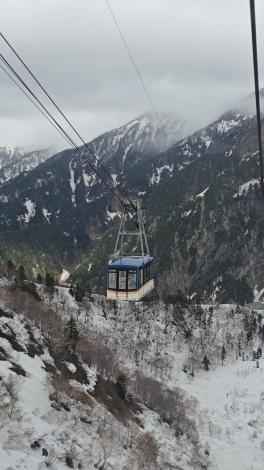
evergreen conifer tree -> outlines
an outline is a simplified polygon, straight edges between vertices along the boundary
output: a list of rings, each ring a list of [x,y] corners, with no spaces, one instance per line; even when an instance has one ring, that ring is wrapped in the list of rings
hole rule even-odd
[[[77,282],[75,290],[75,298],[77,302],[81,302],[83,299],[85,295],[85,291]]]
[[[55,281],[52,275],[50,275],[47,271],[46,276],[46,286],[48,290],[52,293],[54,292],[55,286]]]
[[[221,351],[221,354],[222,366],[225,359],[226,355],[226,350],[223,344]]]
[[[122,400],[124,400],[126,399],[127,391],[127,380],[126,375],[122,373],[122,374],[119,375],[116,380],[116,384],[117,392],[119,396]]]
[[[24,283],[22,287],[23,289],[24,290],[28,292],[32,295],[38,300],[41,300],[41,298],[38,293],[37,290],[36,285],[35,283],[30,281],[31,282]]]
[[[11,278],[14,273],[15,269],[15,267],[13,263],[10,259],[8,259],[7,264],[7,274],[9,279]]]
[[[21,284],[26,280],[26,276],[25,269],[23,265],[22,265],[20,266],[19,267],[17,273],[18,282]]]
[[[72,343],[75,346],[79,338],[79,333],[76,320],[75,320],[73,316],[72,315],[66,324],[65,330],[68,338]]]
[[[207,371],[209,371],[209,368],[210,362],[206,355],[205,355],[203,359],[204,370],[205,369]]]
[[[37,283],[41,284],[43,280],[41,275],[42,274],[38,273],[37,278]]]

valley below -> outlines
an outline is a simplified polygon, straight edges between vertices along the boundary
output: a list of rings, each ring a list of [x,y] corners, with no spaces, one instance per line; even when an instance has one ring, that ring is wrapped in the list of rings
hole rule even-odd
[[[77,302],[74,295],[65,287],[48,288],[39,284],[29,293],[27,283],[19,287],[2,277],[0,293],[0,392],[1,396],[0,417],[0,454],[5,470],[18,468],[37,469],[97,468],[106,469],[190,469],[261,470],[263,466],[264,438],[263,427],[263,413],[264,401],[262,348],[264,339],[264,309],[261,304],[241,307],[230,304],[166,304],[162,302],[129,303],[108,301],[102,296],[90,295]]]

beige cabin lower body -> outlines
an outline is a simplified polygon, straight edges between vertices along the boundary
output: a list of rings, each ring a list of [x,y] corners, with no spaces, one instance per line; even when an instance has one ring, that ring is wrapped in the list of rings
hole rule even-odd
[[[119,291],[108,289],[107,290],[107,299],[112,300],[120,300],[135,301],[139,301],[154,289],[154,279],[150,279],[150,280],[141,286],[140,289],[133,291]]]

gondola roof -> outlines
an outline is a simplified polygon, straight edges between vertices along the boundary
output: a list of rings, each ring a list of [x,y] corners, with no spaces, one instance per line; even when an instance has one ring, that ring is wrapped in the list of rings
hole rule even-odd
[[[154,258],[148,255],[143,256],[145,257],[139,256],[134,256],[122,257],[115,260],[111,260],[108,265],[109,267],[118,268],[140,268],[144,266],[153,262]]]

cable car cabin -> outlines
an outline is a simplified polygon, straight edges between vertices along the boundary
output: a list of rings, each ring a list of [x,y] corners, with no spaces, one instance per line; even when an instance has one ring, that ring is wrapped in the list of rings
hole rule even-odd
[[[122,257],[115,260],[111,260],[108,265],[108,277],[107,298],[113,300],[118,300],[139,301],[150,292],[154,289],[154,279],[151,277],[150,268],[154,258],[149,256],[132,256],[130,257]]]

